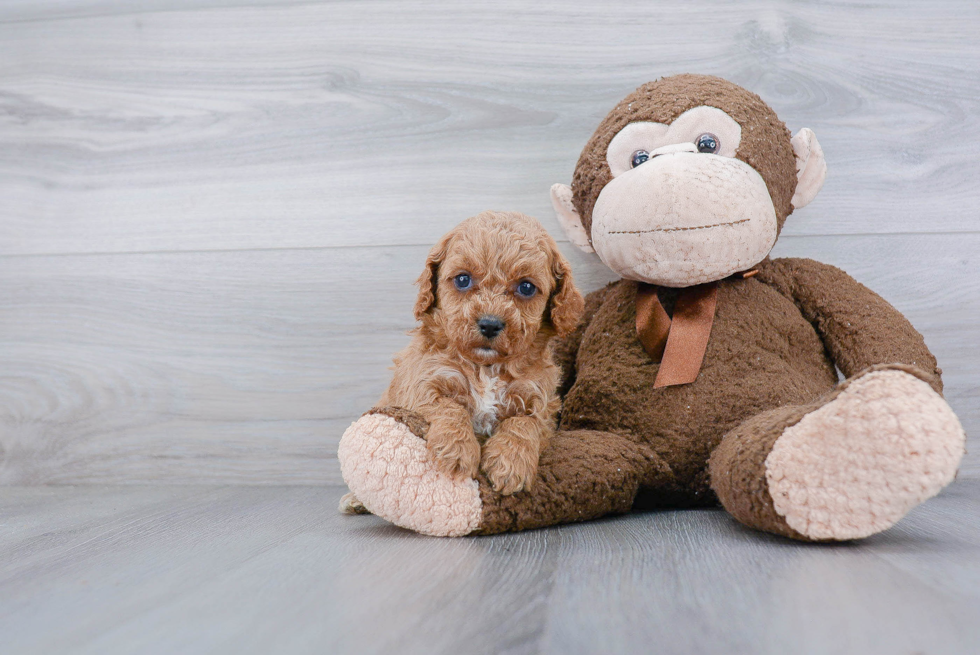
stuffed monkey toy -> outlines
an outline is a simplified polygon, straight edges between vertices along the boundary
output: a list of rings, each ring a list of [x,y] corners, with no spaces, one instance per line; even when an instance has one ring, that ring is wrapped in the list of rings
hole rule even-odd
[[[551,197],[561,225],[574,245],[597,256],[622,279],[588,295],[583,320],[554,350],[563,372],[559,428],[542,454],[533,487],[508,496],[495,491],[483,475],[460,481],[437,472],[425,449],[425,422],[399,412],[365,414],[342,437],[339,456],[345,481],[367,509],[396,524],[427,534],[449,536],[499,533],[585,520],[639,508],[721,505],[737,520],[752,528],[807,541],[850,540],[883,531],[952,481],[965,449],[965,431],[942,396],[941,371],[918,331],[889,303],[839,269],[808,259],[768,257],[789,214],[813,200],[827,172],[822,150],[809,128],[794,135],[756,94],[717,77],[680,74],[643,85],[617,105],[601,123],[579,157],[571,186],[554,185]]]

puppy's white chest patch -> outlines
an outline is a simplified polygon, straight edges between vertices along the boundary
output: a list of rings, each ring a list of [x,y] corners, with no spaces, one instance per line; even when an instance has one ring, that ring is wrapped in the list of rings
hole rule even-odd
[[[496,376],[486,373],[481,369],[478,377],[470,390],[474,405],[472,419],[473,431],[480,435],[490,436],[497,424],[506,391],[506,384]]]

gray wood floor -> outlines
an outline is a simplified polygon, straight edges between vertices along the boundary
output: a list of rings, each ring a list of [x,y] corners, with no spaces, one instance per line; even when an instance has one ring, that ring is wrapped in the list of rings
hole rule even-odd
[[[547,195],[552,183],[569,181],[580,149],[607,110],[635,86],[662,75],[689,71],[719,74],[759,92],[795,130],[814,128],[829,160],[829,179],[820,196],[788,221],[775,254],[809,256],[843,267],[909,315],[937,354],[946,373],[947,394],[974,444],[980,431],[980,230],[980,2],[585,2],[269,2],[258,0],[8,0],[0,4],[0,484],[169,483],[339,484],[335,450],[342,428],[377,400],[387,381],[390,355],[407,342],[416,277],[428,247],[453,224],[484,209],[516,209],[537,217],[560,238]],[[597,260],[576,255],[562,238],[584,288],[596,288],[610,277]],[[980,474],[980,456],[971,452],[963,473]]]
[[[959,481],[886,533],[853,544],[803,545],[749,531],[718,510],[647,513],[514,535],[453,540],[423,537],[391,526],[372,516],[341,516],[332,510],[343,489],[335,487],[0,487],[0,649],[5,653],[529,653],[788,653],[927,654],[977,653],[980,634],[980,480]]]
[[[584,0],[501,2],[193,0],[6,0],[0,3],[0,653],[353,652],[980,653],[980,87],[980,3],[967,0],[593,2]],[[609,281],[609,272],[565,243],[549,208],[549,185],[569,181],[579,151],[607,109],[640,83],[680,71],[719,74],[760,93],[793,129],[814,128],[830,163],[827,183],[816,201],[790,218],[774,254],[812,257],[842,267],[908,314],[945,369],[946,395],[967,429],[970,450],[957,483],[890,531],[863,542],[831,546],[802,545],[744,530],[719,511],[662,512],[508,536],[450,541],[418,537],[368,517],[337,516],[337,440],[348,423],[376,401],[387,381],[390,355],[407,341],[415,279],[430,243],[455,223],[484,209],[515,209],[536,216],[559,238],[585,290]]]

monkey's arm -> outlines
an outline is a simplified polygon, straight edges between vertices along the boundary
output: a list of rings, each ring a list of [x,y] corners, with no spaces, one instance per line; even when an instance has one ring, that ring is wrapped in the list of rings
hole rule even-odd
[[[942,391],[941,372],[934,357],[925,344],[922,336],[901,313],[881,297],[836,267],[805,258],[774,259],[760,267],[759,279],[773,286],[796,303],[805,318],[815,327],[833,360],[846,378],[874,365],[900,363],[918,368],[930,378],[929,382],[938,392]]]
[[[560,368],[561,374],[557,391],[559,397],[564,397],[576,380],[576,364],[577,354],[585,331],[611,289],[615,282],[586,295],[583,313],[575,330],[562,339],[556,339],[553,355],[554,362]]]

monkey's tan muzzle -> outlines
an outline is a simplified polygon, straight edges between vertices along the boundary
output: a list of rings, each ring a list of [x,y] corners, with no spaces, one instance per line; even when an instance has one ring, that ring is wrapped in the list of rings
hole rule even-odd
[[[752,168],[740,160],[716,155],[692,153],[686,148],[653,156],[645,163],[614,178],[600,193],[592,214],[592,244],[600,259],[614,270],[624,272],[624,277],[667,287],[685,287],[718,280],[756,264],[766,257],[777,239],[777,220],[774,206],[763,178]]]

